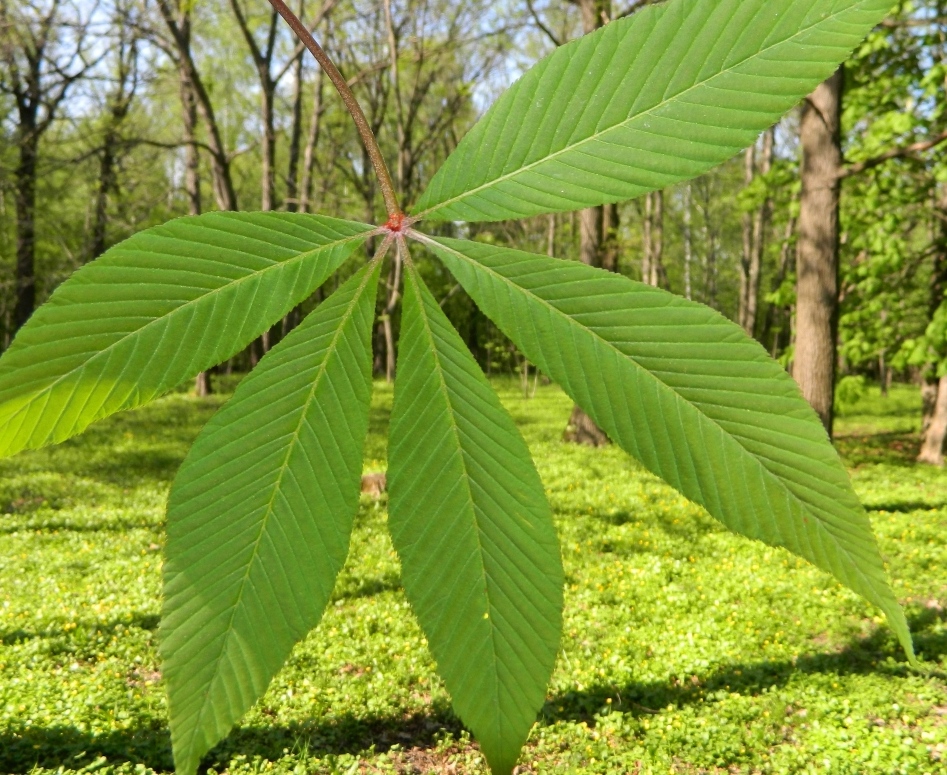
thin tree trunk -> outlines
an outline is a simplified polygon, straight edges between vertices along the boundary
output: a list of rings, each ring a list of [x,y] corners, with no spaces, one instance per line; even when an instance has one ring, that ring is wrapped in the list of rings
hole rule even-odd
[[[667,284],[666,271],[663,262],[663,250],[664,200],[663,191],[656,191],[651,194],[652,201],[650,234],[651,238],[650,253],[650,275],[648,282],[651,286],[666,288]]]
[[[607,271],[618,272],[619,268],[619,253],[620,249],[619,238],[619,213],[617,204],[609,204],[603,208],[603,222],[602,226],[603,238],[601,267]]]
[[[94,259],[106,251],[106,231],[108,215],[108,204],[109,194],[115,186],[116,181],[115,166],[115,160],[116,144],[118,139],[117,132],[113,126],[109,126],[103,139],[103,145],[99,168],[99,180],[94,208],[92,231],[88,259]]]
[[[548,214],[547,219],[546,250],[547,256],[551,257],[555,257],[556,237],[556,214]]]
[[[302,102],[304,81],[303,58],[299,56],[294,68],[294,86],[292,106],[292,116],[286,182],[286,209],[290,212],[295,212],[299,210],[299,163],[302,132]]]
[[[315,168],[316,152],[321,128],[323,85],[324,81],[323,72],[320,67],[316,73],[315,79],[313,108],[303,158],[302,177],[299,192],[300,201],[299,212],[309,212],[311,207],[313,173]]]
[[[771,215],[772,203],[768,195],[753,216],[752,252],[749,266],[746,305],[745,329],[752,337],[756,329],[758,315],[763,256],[765,250],[767,229]],[[762,156],[759,170],[761,175],[766,176],[771,172],[774,148],[775,128],[770,128],[763,136]]]
[[[804,395],[821,419],[828,434],[832,435],[834,387],[838,320],[839,269],[838,260],[839,238],[839,203],[840,181],[838,174],[841,165],[840,126],[843,73],[841,68],[817,88],[804,104],[800,129],[802,156],[797,276],[796,340],[792,373]]]
[[[385,349],[385,368],[386,380],[390,383],[394,381],[396,365],[396,353],[392,318],[400,298],[400,290],[403,258],[401,246],[403,242],[399,241],[393,259],[389,276],[389,292],[382,320]]]
[[[947,421],[947,392],[946,377],[941,377],[939,380],[929,377],[922,389],[923,408],[922,413],[922,428],[923,440],[918,462],[943,465],[944,426]],[[938,223],[936,235],[937,245],[932,268],[929,307],[929,319],[932,319],[942,304],[947,303],[947,186],[944,186],[935,205]]]
[[[781,334],[786,333],[788,326],[784,327],[786,314],[784,309],[772,304],[767,309],[763,337],[764,341],[771,336],[770,355],[775,358],[780,348],[782,338]],[[789,271],[792,241],[792,237],[796,228],[796,220],[794,216],[790,216],[786,224],[785,231],[781,245],[779,262],[777,271],[772,287],[774,291],[778,290],[784,282]]]
[[[693,242],[691,226],[691,212],[692,188],[689,182],[684,191],[683,237],[684,241],[684,274],[685,296],[688,300],[692,300],[692,278]]]
[[[742,239],[742,248],[740,264],[738,311],[738,323],[744,330],[748,329],[747,322],[750,266],[753,252],[753,217],[750,211],[746,211],[741,215]],[[755,144],[747,148],[744,155],[744,181],[745,187],[749,187],[753,182],[755,175],[755,153],[756,149]]]
[[[16,302],[14,316],[14,327],[17,331],[31,316],[35,306],[36,293],[35,262],[35,224],[38,147],[38,138],[34,127],[21,127],[19,147],[19,161],[15,175],[17,223],[16,284]]]
[[[187,143],[185,150],[185,192],[187,200],[189,215],[199,215],[202,211],[202,202],[200,182],[200,161],[199,150],[196,144],[197,120],[197,107],[195,98],[186,75],[181,70],[179,83],[185,139]]]
[[[606,244],[617,229],[617,208],[606,214],[606,208],[601,206],[585,209],[580,212],[579,223],[580,260],[591,266],[602,267],[606,264],[617,264],[617,254],[614,259],[607,255]],[[607,445],[609,441],[608,437],[577,404],[573,409],[563,436],[563,440],[597,447]],[[582,19],[584,32],[589,33],[603,26],[610,19],[611,0],[578,0]]]
[[[642,236],[643,240],[642,249],[642,282],[650,285],[651,271],[652,229],[653,218],[652,213],[653,208],[652,197],[652,193],[647,193],[644,199],[644,213],[642,225]]]
[[[179,90],[182,112],[182,123],[187,144],[185,148],[185,192],[188,205],[188,215],[196,216],[202,213],[202,203],[200,185],[200,160],[198,148],[196,144],[197,120],[197,103],[185,69],[179,67]],[[194,392],[198,397],[206,397],[214,391],[209,371],[202,371],[195,377]]]
[[[263,135],[261,169],[261,210],[265,212],[272,211],[275,207],[275,158],[276,138],[274,122],[274,104],[275,94],[273,89],[261,89],[261,109],[263,128]]]

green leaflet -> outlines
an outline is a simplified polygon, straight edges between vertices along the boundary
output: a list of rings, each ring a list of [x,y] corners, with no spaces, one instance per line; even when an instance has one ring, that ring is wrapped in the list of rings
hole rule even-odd
[[[672,0],[665,4],[651,6],[555,50],[504,94],[462,141],[434,177],[414,210],[423,217],[444,220],[491,221],[575,209],[628,199],[696,176],[723,162],[751,143],[837,67],[891,8],[892,0]]]
[[[560,638],[563,576],[557,539],[542,486],[525,444],[468,350],[410,264],[405,275],[405,292],[389,450],[389,527],[401,560],[403,585],[429,642],[458,714],[476,735],[495,775],[510,773],[543,701]]]
[[[367,432],[371,384],[371,331],[379,269],[378,261],[361,270],[309,316],[304,323],[267,354],[198,437],[175,480],[169,503],[161,645],[164,678],[168,687],[172,740],[177,773],[193,775],[202,757],[260,697],[297,642],[319,622],[347,553],[353,518],[357,510],[364,440]]]
[[[317,288],[363,242],[369,226],[321,216],[280,213],[213,213],[176,220],[137,234],[72,275],[30,319],[0,360],[0,456],[65,440],[106,415],[140,405],[238,352]]]
[[[820,423],[789,375],[737,326],[709,308],[609,272],[570,262],[466,241],[425,239],[478,305],[540,369],[551,376],[625,450],[736,533],[786,548],[818,566],[883,610],[910,658],[914,655],[906,619],[892,591],[869,522]]]

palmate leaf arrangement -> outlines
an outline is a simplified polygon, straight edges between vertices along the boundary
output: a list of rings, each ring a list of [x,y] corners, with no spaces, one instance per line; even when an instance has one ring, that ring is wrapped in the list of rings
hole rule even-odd
[[[488,317],[626,451],[733,531],[803,556],[881,609],[912,660],[909,628],[891,589],[869,522],[819,421],[785,371],[735,325],[705,306],[587,265],[469,241],[430,237],[417,230],[418,222],[511,219],[626,200],[701,174],[745,147],[832,72],[890,8],[890,0],[677,0],[650,6],[556,50],[525,74],[477,123],[433,178],[410,215],[402,214],[376,144],[343,78],[281,0],[271,0],[336,82],[375,164],[391,219],[381,228],[307,213],[216,213],[176,220],[133,236],[73,275],[30,320],[0,360],[0,455],[60,442],[108,414],[141,405],[238,352],[316,289],[372,237],[381,243],[375,256],[265,357],[201,433],[179,471],[170,495],[160,644],[176,769],[192,775],[203,756],[261,696],[295,644],[318,624],[346,556],[358,499],[371,389],[371,336],[380,268],[391,244],[403,255],[405,290],[389,448],[389,529],[402,564],[403,585],[460,718],[474,732],[494,773],[510,773],[542,703],[560,642],[563,572],[551,512],[525,443],[472,357],[419,276],[406,245],[413,239],[439,258]]]

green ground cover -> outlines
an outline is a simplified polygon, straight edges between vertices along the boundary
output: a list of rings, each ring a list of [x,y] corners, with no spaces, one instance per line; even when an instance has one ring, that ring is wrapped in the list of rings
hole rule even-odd
[[[527,401],[513,382],[497,384],[537,459],[559,526],[567,579],[564,640],[548,699],[523,754],[521,772],[947,773],[947,472],[915,467],[919,405],[916,389],[899,385],[887,399],[872,391],[842,412],[839,445],[875,526],[927,671],[911,671],[876,611],[821,573],[783,552],[730,535],[616,449],[592,450],[562,444],[559,438],[571,404],[556,387],[542,387]],[[145,409],[111,418],[66,444],[0,462],[0,772],[168,772],[172,765],[156,651],[164,503],[171,480],[195,434],[222,400],[172,395]],[[347,773],[402,772],[483,773],[483,761],[455,717],[398,583],[398,565],[385,531],[385,504],[363,496],[351,555],[323,623],[297,649],[262,701],[206,760],[215,772]],[[377,384],[366,470],[383,469],[390,387]]]

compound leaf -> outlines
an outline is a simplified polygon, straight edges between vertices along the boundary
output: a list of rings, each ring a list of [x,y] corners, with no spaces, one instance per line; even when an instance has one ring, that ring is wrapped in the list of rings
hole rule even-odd
[[[510,219],[625,200],[701,174],[745,148],[835,69],[891,8],[892,0],[672,0],[646,8],[555,50],[506,91],[456,148],[422,195],[414,212],[430,219],[480,221]]]
[[[389,447],[389,526],[395,547],[401,557],[403,583],[460,717],[475,733],[494,773],[510,773],[543,701],[560,639],[563,574],[556,535],[542,485],[525,444],[468,350],[411,266],[405,277],[405,293]]]
[[[321,216],[280,213],[214,213],[178,219],[140,233],[116,246],[66,280],[24,326],[0,361],[0,456],[61,441],[82,431],[92,422],[117,411],[141,405],[241,350],[318,287],[364,240],[369,226]]]
[[[172,741],[177,772],[193,775],[201,758],[262,694],[297,642],[318,623],[348,552],[350,531],[358,505],[363,446],[367,431],[371,384],[371,333],[379,269],[377,264],[364,267],[266,356],[200,434],[175,479],[169,503],[161,645],[164,677],[168,687]]]
[[[460,240],[426,240],[485,314],[542,370],[553,378],[621,447],[736,533],[786,548],[828,572],[884,611],[910,658],[913,654],[907,622],[890,586],[869,521],[822,426],[791,377],[736,325],[709,308],[615,274],[573,262]]]

